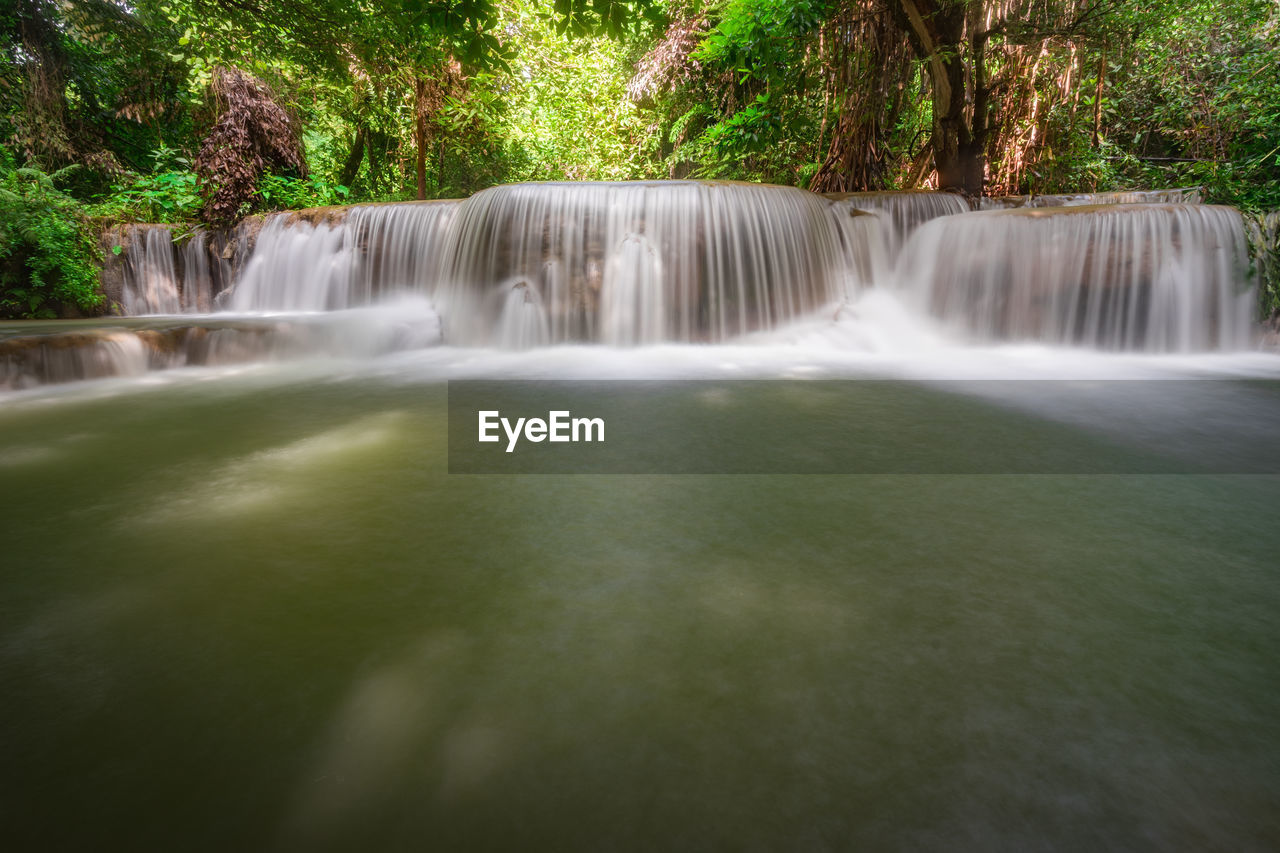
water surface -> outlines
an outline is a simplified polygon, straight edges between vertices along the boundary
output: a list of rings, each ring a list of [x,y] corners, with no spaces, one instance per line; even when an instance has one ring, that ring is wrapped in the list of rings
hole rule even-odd
[[[1080,849],[1269,849],[1280,845],[1280,539],[1277,476],[704,475],[448,476],[444,384],[328,367],[304,378],[285,373],[201,374],[152,388],[143,380],[7,398],[0,406],[0,537],[0,743],[6,771],[0,811],[15,849]],[[953,404],[937,393],[938,418]]]

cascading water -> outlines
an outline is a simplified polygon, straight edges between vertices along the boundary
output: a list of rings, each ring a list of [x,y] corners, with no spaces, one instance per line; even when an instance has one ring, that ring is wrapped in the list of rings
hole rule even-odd
[[[1253,302],[1245,269],[1245,239],[1240,216],[1228,209],[1189,204],[1132,205],[1147,198],[1198,200],[1194,190],[988,200],[1029,209],[968,212],[964,198],[931,192],[837,194],[826,198],[794,188],[714,182],[662,182],[522,184],[490,188],[464,201],[416,202],[301,211],[248,220],[232,233],[200,231],[179,240],[168,226],[130,226],[109,234],[104,290],[131,315],[232,313],[191,319],[190,333],[137,331],[150,368],[187,364],[212,364],[311,353],[378,353],[439,343],[521,350],[563,343],[592,342],[621,347],[673,342],[722,342],[789,324],[807,314],[835,327],[836,338],[907,348],[936,334],[919,316],[933,313],[970,340],[1043,342],[1140,351],[1231,350],[1250,345]],[[137,360],[71,356],[59,342],[49,340],[7,345],[7,370],[22,383],[101,374],[103,363],[132,371]],[[273,315],[266,325],[237,325],[255,314]],[[105,351],[97,339],[71,336],[96,353]],[[843,301],[847,308],[818,315],[818,309]],[[903,293],[914,298],[914,307],[895,302]],[[312,313],[325,317],[320,327],[305,318]]]
[[[457,203],[452,200],[336,209],[314,223],[294,213],[271,216],[256,237],[255,247],[235,287],[223,300],[228,309],[239,312],[288,311],[332,311],[367,305],[379,297],[403,291],[420,291],[437,280],[436,268]]]
[[[601,340],[606,344],[627,345],[660,342],[664,331],[664,313],[661,257],[657,248],[640,234],[624,239],[607,263],[601,286],[600,322]]]
[[[516,281],[507,291],[502,303],[498,332],[499,338],[511,349],[526,349],[544,345],[548,342],[549,336],[546,312],[536,286],[526,281]]]
[[[231,279],[231,269],[206,230],[198,229],[185,240],[177,240],[170,226],[132,225],[109,233],[104,247],[113,254],[116,246],[120,247],[123,262],[119,271],[119,290],[114,294],[125,313],[130,316],[206,313],[214,308],[214,294]]]
[[[22,389],[39,385],[115,376],[137,376],[153,367],[147,346],[142,339],[123,330],[93,329],[58,335],[0,337],[0,390]]]
[[[183,271],[181,294],[182,313],[207,313],[213,310],[215,293],[231,279],[231,271],[228,262],[216,250],[216,246],[211,243],[209,234],[203,230],[197,230],[182,248],[181,254]]]
[[[666,341],[720,341],[752,330],[773,327],[837,299],[866,282],[847,259],[855,232],[842,230],[820,197],[792,188],[739,184],[686,182],[521,184],[484,190],[461,204],[443,261],[437,299],[451,343],[519,345],[503,336],[512,286],[523,285],[534,295],[523,304],[542,308],[550,343],[579,340],[626,344]],[[862,251],[871,252],[871,242],[864,231]]]
[[[924,225],[908,242],[898,274],[900,286],[914,293],[926,309],[980,340],[1016,340],[1159,352],[1239,349],[1248,345],[1256,294],[1247,283],[1247,252],[1240,214],[1231,208],[1193,205],[1120,205],[1033,210],[985,211],[944,218]]]
[[[125,261],[124,286],[121,302],[125,312],[130,315],[153,314],[173,314],[182,312],[182,303],[174,240],[168,227],[144,227],[134,226],[127,229],[124,239],[127,248]]]
[[[316,356],[366,359],[401,351],[423,349],[440,344],[439,320],[420,299],[334,312],[286,317],[215,314],[187,317],[111,318],[104,327],[96,321],[39,321],[10,328],[0,323],[0,391],[86,379],[138,375],[149,371],[188,366],[219,366],[289,360]]]
[[[825,195],[837,210],[842,208],[873,213],[882,219],[884,245],[889,258],[896,259],[904,243],[919,226],[935,218],[966,212],[970,209],[964,198],[952,193],[923,191],[887,192],[830,193]]]
[[[445,319],[450,342],[519,348],[568,341],[594,341],[622,345],[672,341],[719,341],[747,331],[775,326],[872,283],[882,269],[875,222],[869,217],[834,216],[822,198],[793,188],[738,184],[688,182],[525,184],[491,188],[463,202],[435,202],[359,207],[313,215],[281,214],[268,218],[255,238],[239,280],[218,302],[235,312],[330,311],[365,305],[396,291],[412,291],[435,300]]]
[[[832,204],[829,210],[836,223],[841,240],[848,280],[852,282],[851,293],[872,287],[878,282],[885,281],[892,272],[894,256],[889,253],[890,245],[887,230],[892,226],[874,213],[845,205]]]

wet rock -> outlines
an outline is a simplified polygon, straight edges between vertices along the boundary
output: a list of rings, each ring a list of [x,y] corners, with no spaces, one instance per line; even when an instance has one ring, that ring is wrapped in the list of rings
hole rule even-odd
[[[1269,318],[1262,323],[1261,345],[1264,349],[1280,351],[1280,308],[1276,308],[1272,313]]]
[[[1172,189],[1068,194],[1033,195],[994,197],[985,197],[979,200],[977,209],[983,210],[1021,208],[1043,208],[1122,204],[1178,203],[1198,204],[1203,202],[1203,188],[1198,187]]]

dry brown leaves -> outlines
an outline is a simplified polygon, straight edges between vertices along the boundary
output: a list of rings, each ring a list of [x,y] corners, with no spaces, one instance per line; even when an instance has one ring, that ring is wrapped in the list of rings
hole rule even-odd
[[[276,100],[266,85],[248,73],[234,68],[215,69],[211,86],[220,115],[197,155],[195,165],[205,199],[202,217],[212,225],[230,225],[251,208],[258,181],[265,169],[293,170],[305,177],[306,166],[296,121]]]

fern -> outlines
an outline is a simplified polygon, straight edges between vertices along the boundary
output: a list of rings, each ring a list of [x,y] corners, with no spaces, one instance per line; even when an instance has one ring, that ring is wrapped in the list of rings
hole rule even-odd
[[[13,156],[0,147],[0,317],[53,317],[63,305],[87,312],[98,309],[104,301],[98,282],[98,251],[89,219],[82,204],[56,188],[55,181],[70,173],[70,167],[50,175],[34,167],[15,167]]]

